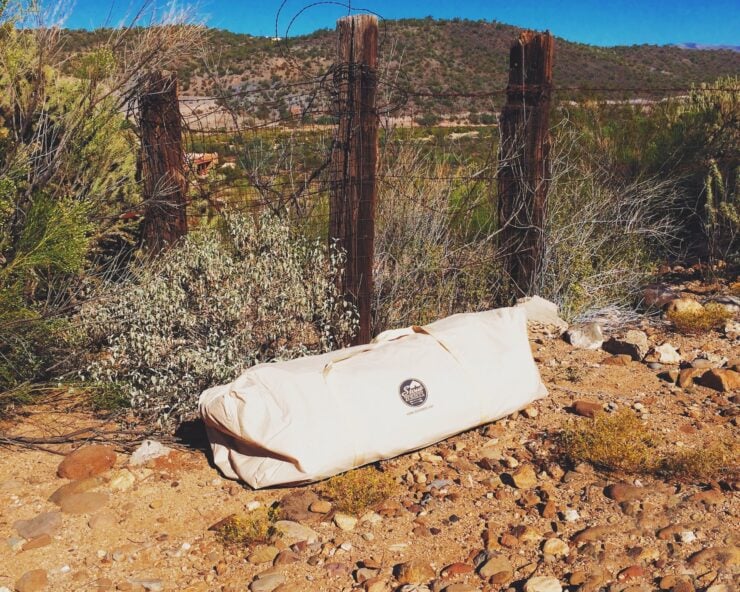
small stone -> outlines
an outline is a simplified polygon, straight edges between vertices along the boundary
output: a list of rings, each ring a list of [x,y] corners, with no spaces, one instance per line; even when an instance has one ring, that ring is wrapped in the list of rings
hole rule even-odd
[[[70,482],[58,488],[48,499],[53,503],[60,506],[62,500],[69,495],[85,492],[98,487],[104,484],[104,477],[96,476]]]
[[[48,583],[48,579],[47,572],[42,569],[36,569],[23,574],[20,579],[16,581],[15,586],[17,592],[41,592],[47,589]]]
[[[475,585],[466,583],[456,583],[448,586],[444,588],[444,592],[479,592],[479,587]]]
[[[601,525],[603,526],[595,526],[587,528],[579,532],[574,536],[573,540],[576,544],[601,540],[614,530],[612,526]]]
[[[479,574],[484,578],[490,578],[496,574],[503,573],[513,574],[513,567],[509,559],[502,555],[495,555],[486,560],[479,568]]]
[[[578,521],[580,518],[580,516],[576,509],[567,509],[564,513],[564,520],[570,523]]]
[[[635,330],[628,330],[624,336],[620,338],[616,337],[611,338],[603,344],[602,348],[606,351],[615,355],[629,355],[634,361],[641,361],[649,351],[649,344],[646,332]]]
[[[279,552],[277,548],[273,546],[260,546],[251,553],[248,557],[249,562],[256,565],[259,564],[271,562],[275,559]]]
[[[633,363],[632,356],[625,354],[620,354],[607,357],[601,361],[601,365],[612,366],[619,366],[624,367],[628,366]]]
[[[58,466],[57,473],[59,477],[76,480],[94,476],[102,473],[113,467],[117,458],[114,450],[110,446],[96,445],[90,445],[78,449],[66,456]]]
[[[425,584],[436,577],[436,571],[426,562],[419,560],[413,560],[408,562],[399,564],[395,567],[394,572],[397,581],[401,584]]]
[[[557,578],[545,576],[539,576],[528,579],[524,586],[524,592],[562,592],[562,586]]]
[[[543,553],[547,555],[551,555],[555,557],[564,557],[568,555],[570,550],[568,544],[562,540],[557,538],[551,538],[546,540],[543,546]]]
[[[617,578],[619,582],[623,582],[642,577],[645,575],[645,571],[641,566],[637,565],[633,565],[626,568],[619,572]]]
[[[740,390],[740,373],[727,369],[710,369],[701,376],[698,380],[700,385],[722,392],[728,392],[736,390]]]
[[[689,544],[697,540],[696,534],[693,531],[687,530],[679,533],[679,536],[682,543]]]
[[[578,415],[584,417],[593,418],[596,413],[603,411],[603,404],[595,401],[583,400],[578,400],[573,403],[572,408],[573,412]]]
[[[144,440],[130,457],[128,465],[135,466],[143,465],[155,459],[169,455],[173,450],[157,441],[151,440]]]
[[[108,486],[111,492],[122,492],[131,489],[134,485],[136,480],[134,475],[128,469],[122,469],[114,474],[111,479]]]
[[[680,364],[682,360],[681,356],[674,346],[667,342],[654,348],[653,351],[657,358],[657,361],[661,363],[661,364],[676,365]]]
[[[522,489],[528,489],[534,487],[537,483],[537,477],[532,465],[524,464],[511,474],[512,479],[517,488]]]
[[[270,573],[266,575],[258,575],[255,580],[253,580],[249,586],[249,590],[252,592],[272,592],[285,582],[285,575],[278,573]]]
[[[53,536],[62,524],[61,512],[45,512],[29,520],[19,520],[14,523],[13,527],[21,537],[30,540],[45,535]]]
[[[694,379],[701,377],[706,370],[705,369],[691,368],[687,368],[680,371],[677,383],[679,387],[683,388],[687,388],[694,385]]]
[[[564,334],[566,341],[576,348],[583,349],[598,350],[604,342],[604,338],[601,327],[597,322],[594,322],[584,324],[570,327]]]
[[[309,508],[311,512],[322,514],[326,514],[330,512],[332,508],[332,504],[330,502],[323,500],[317,500],[311,504]]]
[[[617,483],[607,487],[605,491],[605,495],[618,503],[640,500],[645,496],[647,492],[645,488],[633,486],[627,483]]]
[[[69,514],[90,514],[96,512],[104,507],[108,501],[108,494],[97,492],[86,492],[68,496],[62,500],[61,507],[61,512]]]
[[[336,513],[334,517],[334,522],[337,527],[344,531],[353,531],[358,521],[356,517],[343,513]]]
[[[95,514],[88,520],[88,527],[94,530],[98,530],[107,531],[116,526],[117,522],[115,514],[110,510],[105,509]]]
[[[537,408],[531,406],[524,408],[521,412],[521,413],[525,418],[532,419],[538,417],[538,412]]]
[[[290,543],[300,541],[307,541],[310,543],[318,541],[320,537],[318,533],[312,529],[297,522],[286,520],[280,520],[275,523],[275,528],[282,536],[285,541],[290,544]]]
[[[135,579],[130,581],[130,583],[139,586],[148,592],[162,592],[164,589],[164,585],[162,581],[157,579]]]
[[[261,507],[263,507],[262,506],[261,502],[254,500],[252,500],[247,503],[245,507],[247,511],[253,511]]]
[[[47,546],[51,544],[52,540],[51,536],[48,534],[43,534],[31,540],[24,544],[22,548],[23,551],[27,551],[40,548]]]
[[[447,566],[441,572],[441,577],[446,579],[450,579],[455,577],[473,572],[474,570],[473,566],[465,563],[458,562]]]

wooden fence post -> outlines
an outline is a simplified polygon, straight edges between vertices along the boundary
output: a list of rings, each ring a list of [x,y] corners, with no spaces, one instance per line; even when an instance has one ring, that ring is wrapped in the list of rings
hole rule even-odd
[[[150,75],[140,99],[141,141],[142,145],[141,166],[145,204],[142,228],[142,241],[147,250],[157,253],[168,247],[187,233],[186,202],[186,180],[184,168],[184,155],[182,141],[182,126],[179,108],[176,76],[157,72]]]
[[[500,234],[499,242],[504,256],[505,267],[517,296],[532,296],[539,290],[543,263],[545,222],[550,175],[550,160],[549,117],[554,51],[554,40],[549,31],[541,34],[524,30],[511,46],[507,101],[500,117],[501,140],[498,179],[498,211]]]
[[[330,206],[329,238],[346,251],[347,259],[344,273],[340,283],[340,291],[359,309],[360,325],[354,344],[364,344],[371,340],[371,307],[373,288],[374,229],[375,206],[377,197],[376,174],[378,147],[378,118],[376,110],[378,39],[378,22],[374,15],[354,15],[338,19],[338,59],[334,72],[336,99],[335,109],[339,118],[338,137],[332,156],[332,192]]]

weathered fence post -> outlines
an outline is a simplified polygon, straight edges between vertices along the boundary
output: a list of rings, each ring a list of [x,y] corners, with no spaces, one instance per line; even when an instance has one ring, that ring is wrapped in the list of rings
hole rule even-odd
[[[152,252],[158,252],[166,248],[187,233],[186,202],[186,182],[182,141],[182,126],[179,108],[176,76],[155,72],[149,76],[140,99],[141,145],[141,169],[145,205],[142,229],[142,240],[145,248]]]
[[[347,259],[340,287],[341,291],[359,309],[360,325],[354,344],[368,343],[371,338],[371,305],[373,289],[374,221],[377,192],[376,185],[376,171],[378,147],[378,119],[375,107],[377,87],[378,19],[370,15],[354,15],[338,19],[338,59],[334,73],[336,100],[335,108],[339,119],[337,144],[334,148],[332,162],[332,192],[330,206],[329,238],[346,251]]]
[[[500,115],[501,142],[498,181],[498,213],[501,232],[499,242],[504,254],[504,265],[517,296],[531,296],[539,289],[543,262],[545,221],[550,175],[550,160],[549,117],[554,51],[554,40],[550,32],[540,33],[524,30],[511,47],[507,102]]]

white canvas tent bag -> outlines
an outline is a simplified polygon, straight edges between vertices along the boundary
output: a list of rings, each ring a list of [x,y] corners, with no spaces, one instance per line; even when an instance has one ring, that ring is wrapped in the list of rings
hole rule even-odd
[[[285,362],[261,364],[248,369],[231,384],[208,389],[200,396],[200,411],[206,425],[216,465],[227,477],[242,479],[255,488],[319,480],[362,465],[428,446],[455,434],[515,412],[546,393],[530,350],[526,327],[526,312],[521,308],[505,308],[485,312],[454,315],[430,325],[386,332],[378,336],[371,344]]]

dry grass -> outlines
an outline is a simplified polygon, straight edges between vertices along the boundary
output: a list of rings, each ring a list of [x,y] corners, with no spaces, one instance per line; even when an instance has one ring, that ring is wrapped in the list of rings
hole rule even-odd
[[[319,495],[331,500],[336,509],[353,514],[357,514],[377,504],[391,496],[397,491],[398,485],[392,475],[386,472],[381,472],[372,467],[360,468],[332,478],[323,483],[319,488]]]
[[[569,422],[560,434],[560,452],[572,463],[588,463],[599,469],[630,474],[646,474],[677,481],[696,483],[705,483],[724,478],[735,479],[740,473],[740,444],[721,442],[705,442],[690,448],[676,448],[663,440],[628,409],[623,409],[615,414],[597,413],[593,420],[583,419]]]
[[[561,433],[560,443],[562,451],[568,459],[574,463],[587,462],[600,469],[632,473],[644,473],[652,468],[655,456],[656,438],[630,409],[623,409],[614,414],[597,413],[593,420],[572,421]]]
[[[722,305],[714,303],[709,303],[700,311],[669,311],[665,317],[672,322],[675,327],[679,332],[687,334],[697,334],[704,333],[717,328],[732,317],[731,313],[726,310]]]
[[[269,542],[278,535],[274,525],[279,518],[279,511],[272,507],[261,507],[247,514],[238,514],[229,518],[216,530],[221,541],[225,546],[234,547],[240,547]]]
[[[740,453],[740,445],[715,442],[677,451],[667,456],[660,461],[658,471],[660,475],[681,481],[696,482],[707,482],[740,474],[740,465],[738,461]]]

